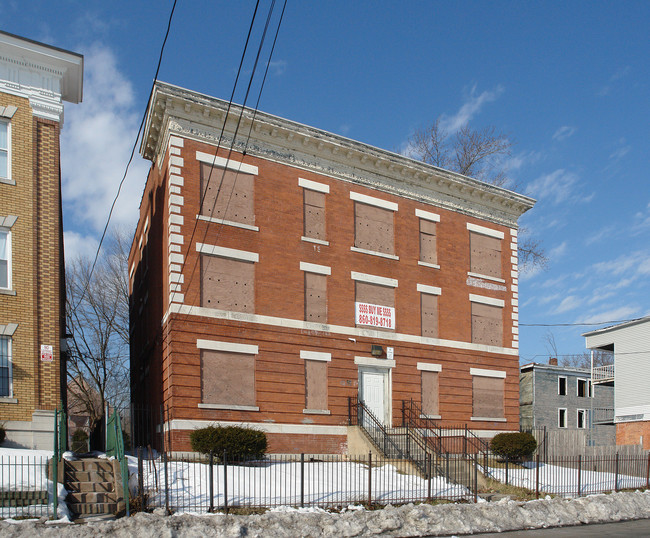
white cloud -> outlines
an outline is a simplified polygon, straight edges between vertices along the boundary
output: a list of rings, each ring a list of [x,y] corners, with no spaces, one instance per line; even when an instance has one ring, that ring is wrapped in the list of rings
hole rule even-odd
[[[578,297],[573,295],[569,295],[562,300],[558,306],[553,312],[557,314],[567,312],[573,310],[581,305],[583,301]]]
[[[600,241],[605,238],[613,234],[617,229],[613,226],[606,226],[594,234],[593,234],[585,240],[585,244],[588,246]]]
[[[443,114],[441,117],[440,126],[445,130],[451,133],[458,131],[461,127],[468,123],[481,109],[485,104],[496,100],[504,91],[503,86],[499,85],[494,90],[488,91],[484,91],[477,95],[475,84],[470,90],[465,102],[455,115],[449,116]]]
[[[571,136],[576,132],[576,128],[571,126],[563,126],[558,128],[554,134],[553,133],[552,139],[559,141],[563,141]]]
[[[558,258],[565,254],[566,250],[567,252],[568,245],[566,240],[549,251],[549,259],[554,260],[552,259]]]
[[[578,184],[579,179],[577,175],[563,169],[559,169],[551,173],[541,176],[529,183],[528,190],[533,196],[541,199],[546,198],[551,199],[556,205],[574,197],[574,191]],[[588,202],[591,198],[586,199]]]
[[[94,259],[99,242],[96,237],[84,235],[74,231],[69,230],[64,232],[64,237],[65,259],[67,264],[78,258]]]
[[[597,324],[608,324],[637,318],[640,310],[638,306],[624,306],[616,308],[593,313],[585,318],[582,318],[576,321],[580,323]]]
[[[273,75],[278,76],[282,75],[286,72],[287,66],[287,61],[283,60],[278,60],[276,61],[271,61],[269,64],[269,70]]]
[[[83,230],[85,234],[99,233],[104,227],[111,204],[124,173],[137,132],[140,118],[140,111],[136,111],[132,86],[120,71],[111,50],[101,45],[94,45],[85,53],[84,100],[80,105],[66,106],[66,117],[61,139],[62,171],[62,184],[66,230]],[[112,217],[112,223],[124,226],[133,226],[138,217],[138,207],[149,166],[139,155],[137,149]]]
[[[599,302],[601,302],[611,298],[615,296],[616,295],[613,291],[611,292],[598,292],[590,298],[587,302],[588,305],[593,305]]]
[[[613,84],[619,80],[625,77],[630,72],[631,68],[629,65],[620,68],[609,78],[608,83],[603,86],[598,92],[598,96],[604,97],[611,93]]]

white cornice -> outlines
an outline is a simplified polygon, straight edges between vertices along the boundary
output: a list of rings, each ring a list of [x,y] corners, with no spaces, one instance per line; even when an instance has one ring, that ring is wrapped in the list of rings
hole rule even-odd
[[[518,217],[534,205],[534,200],[525,196],[346,138],[261,112],[244,109],[239,133],[252,133],[248,141],[240,134],[234,142],[234,150],[284,164],[426,203],[511,227],[516,229]],[[162,157],[161,150],[171,134],[223,147],[230,147],[237,120],[242,110],[239,105],[233,105],[220,140],[228,103],[224,101],[157,81],[148,114],[140,152],[144,157],[154,161]]]

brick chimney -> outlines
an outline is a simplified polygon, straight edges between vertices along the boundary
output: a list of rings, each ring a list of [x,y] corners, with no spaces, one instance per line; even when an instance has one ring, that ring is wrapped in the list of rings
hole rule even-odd
[[[558,359],[556,358],[549,358],[549,365],[557,366],[558,364]]]

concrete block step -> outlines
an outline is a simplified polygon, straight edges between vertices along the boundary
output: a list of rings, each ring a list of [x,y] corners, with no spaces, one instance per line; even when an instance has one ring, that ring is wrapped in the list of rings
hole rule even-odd
[[[113,502],[109,502],[107,503],[94,503],[90,504],[82,503],[68,503],[68,507],[72,513],[80,515],[97,514],[113,514],[117,512],[117,503]]]
[[[73,461],[66,461],[66,470],[83,471],[103,471],[112,473],[113,467],[112,461],[110,460],[94,458],[84,458],[84,459]]]
[[[72,492],[67,495],[66,500],[68,502],[77,504],[78,503],[103,503],[116,502],[117,500],[113,493],[97,492]]]
[[[113,474],[108,472],[100,471],[80,471],[70,472],[66,471],[65,476],[65,482],[108,482],[113,481]]]
[[[114,482],[110,481],[98,482],[88,482],[72,481],[68,481],[65,485],[66,489],[70,492],[114,492]]]

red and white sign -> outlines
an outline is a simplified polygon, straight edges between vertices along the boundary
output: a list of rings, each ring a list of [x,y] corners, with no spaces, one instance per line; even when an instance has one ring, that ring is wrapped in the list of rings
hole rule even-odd
[[[49,345],[41,345],[41,361],[46,362],[53,362],[53,346]]]
[[[391,307],[355,302],[355,324],[388,329],[395,329],[395,309]]]

